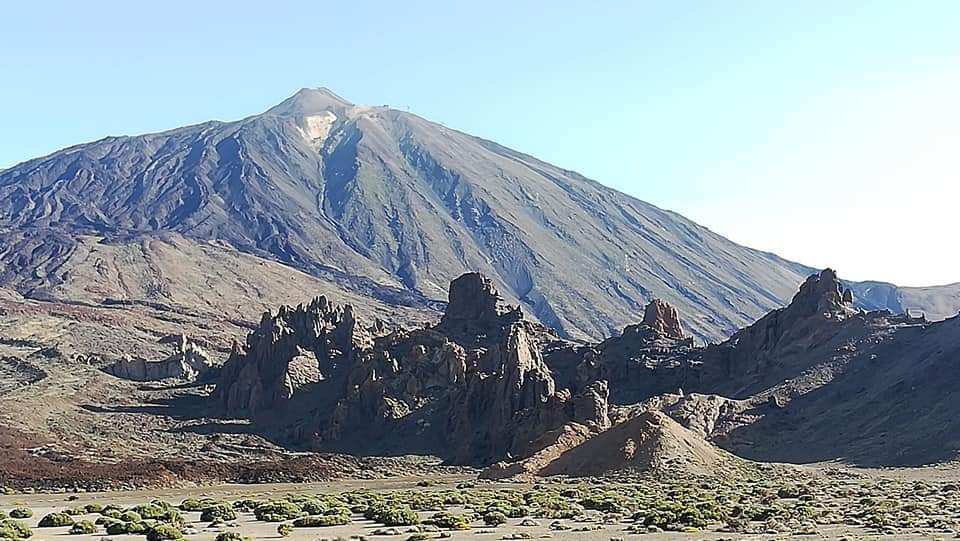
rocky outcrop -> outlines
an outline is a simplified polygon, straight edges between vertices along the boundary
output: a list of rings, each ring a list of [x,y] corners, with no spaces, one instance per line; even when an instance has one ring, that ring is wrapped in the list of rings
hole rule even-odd
[[[559,389],[542,352],[545,345],[560,342],[546,327],[524,319],[519,309],[506,306],[490,280],[473,272],[451,282],[447,310],[438,324],[423,329],[382,332],[381,327],[360,325],[349,307],[334,306],[321,297],[306,307],[282,308],[276,316],[266,315],[243,347],[237,346],[225,365],[214,396],[224,410],[262,418],[268,412],[271,423],[287,424],[287,435],[317,448],[376,454],[435,453],[454,463],[483,464],[506,457],[526,456],[536,451],[540,435],[574,421],[594,432],[609,426],[606,383],[594,380],[576,391]]]
[[[282,306],[275,315],[264,313],[257,329],[250,334],[243,345],[235,344],[231,353],[223,368],[213,397],[226,412],[244,413],[254,417],[283,407],[312,385],[344,373],[354,366],[362,352],[372,347],[374,338],[385,333],[382,323],[376,320],[366,328],[359,324],[350,305],[340,306],[331,303],[321,295],[308,304],[295,307]]]
[[[695,346],[693,339],[684,335],[679,315],[673,307],[661,300],[653,300],[647,305],[643,322],[625,327],[621,334],[594,345],[574,348],[554,347],[547,354],[547,362],[557,374],[562,384],[578,391],[596,380],[608,381],[611,401],[620,404],[635,403],[657,394],[676,391],[684,386],[697,384],[700,349]]]
[[[161,341],[174,344],[175,352],[164,360],[150,360],[140,357],[126,356],[104,367],[103,371],[119,378],[142,382],[151,381],[174,380],[184,382],[191,382],[208,376],[214,371],[215,365],[206,351],[183,335],[179,335],[171,339]]]
[[[643,319],[641,325],[650,329],[656,334],[670,339],[681,340],[685,337],[677,310],[665,302],[659,299],[653,299],[646,307]]]
[[[752,325],[743,329],[721,344],[709,346],[703,353],[703,371],[699,378],[710,390],[736,398],[748,396],[800,372],[808,365],[819,360],[807,354],[812,348],[833,344],[833,348],[840,348],[850,335],[860,334],[867,323],[866,313],[850,306],[846,299],[852,298],[849,289],[845,291],[832,268],[808,277],[788,306],[771,312]]]

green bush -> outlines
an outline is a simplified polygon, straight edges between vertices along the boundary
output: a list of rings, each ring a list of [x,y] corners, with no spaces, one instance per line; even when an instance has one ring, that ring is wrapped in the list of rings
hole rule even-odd
[[[235,532],[222,532],[216,536],[215,541],[249,541],[249,538],[242,537],[239,533]]]
[[[115,519],[119,520],[123,514],[120,510],[114,509],[104,509],[101,513],[101,518],[108,518]]]
[[[234,509],[229,504],[215,504],[217,505],[209,506],[202,510],[200,520],[206,522],[211,522],[217,520],[223,521],[236,520],[238,515]]]
[[[484,513],[483,520],[486,525],[495,527],[504,524],[508,521],[508,517],[504,513],[497,511]]]
[[[105,530],[108,535],[123,535],[129,533],[129,524],[133,523],[127,523],[117,520],[110,520],[105,523]]]
[[[189,498],[182,500],[179,506],[179,510],[190,512],[200,511],[206,506],[202,502],[196,499]]]
[[[365,518],[378,522],[387,526],[411,526],[419,523],[419,516],[409,506],[403,505],[392,505],[381,502],[370,506],[364,514]]]
[[[103,512],[104,508],[103,504],[95,503],[91,503],[84,506],[84,509],[87,514],[98,514]]]
[[[259,520],[270,522],[282,522],[297,518],[303,515],[303,511],[300,506],[292,502],[281,500],[276,500],[260,504],[254,510],[255,517]]]
[[[7,511],[0,510],[0,520],[4,520],[9,518],[9,515],[5,512]]]
[[[464,516],[445,512],[441,512],[433,515],[425,522],[436,526],[443,529],[466,530],[470,529],[470,521]]]
[[[184,528],[186,525],[186,521],[178,510],[174,508],[170,508],[156,519],[159,522],[168,524],[180,529]]]
[[[183,535],[180,529],[170,524],[163,523],[152,526],[146,533],[147,541],[165,541],[182,539]]]
[[[16,520],[8,519],[2,519],[0,522],[0,539],[6,539],[17,540],[26,539],[32,536],[33,534],[32,530],[24,523]]]
[[[9,517],[15,519],[27,519],[32,517],[34,513],[31,509],[24,507],[13,508],[9,513]]]
[[[301,517],[293,521],[293,526],[298,528],[315,527],[328,527],[332,526],[345,525],[351,523],[351,516],[342,514],[331,514],[329,515],[322,515]]]
[[[145,504],[139,505],[129,510],[134,512],[144,519],[157,520],[168,510],[158,505],[152,504]]]
[[[291,524],[287,523],[283,523],[277,526],[277,533],[282,537],[288,537],[292,533],[294,528]]]
[[[92,534],[96,532],[96,527],[94,523],[88,520],[81,520],[73,525],[69,533],[75,535],[86,535]]]
[[[144,519],[140,514],[135,511],[126,511],[119,514],[116,518],[123,522],[139,522]]]
[[[49,513],[40,519],[38,526],[42,528],[51,527],[55,527],[72,526],[75,522],[71,516],[65,513],[53,512],[55,513]]]
[[[242,512],[253,512],[256,508],[264,503],[260,500],[248,499],[244,499],[233,502],[232,506],[236,510]]]

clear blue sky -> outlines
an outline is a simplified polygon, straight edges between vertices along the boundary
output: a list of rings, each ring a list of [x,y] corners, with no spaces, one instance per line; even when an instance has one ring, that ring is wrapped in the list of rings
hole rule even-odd
[[[30,1],[5,4],[0,42],[0,167],[106,135],[155,131],[214,118],[228,120],[259,112],[305,86],[326,86],[357,103],[390,105],[502,143],[572,169],[645,200],[682,213],[738,241],[816,266],[835,266],[846,277],[883,279],[914,286],[960,280],[960,250],[955,250],[960,157],[960,1],[787,2],[499,2],[240,2]]]

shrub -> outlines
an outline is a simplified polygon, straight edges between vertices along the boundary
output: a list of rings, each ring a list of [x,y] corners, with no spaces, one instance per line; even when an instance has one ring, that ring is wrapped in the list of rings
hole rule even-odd
[[[326,527],[350,524],[351,520],[350,515],[336,514],[327,515],[309,516],[295,519],[292,526],[299,528],[310,527]]]
[[[200,520],[206,522],[211,522],[217,520],[225,521],[237,519],[237,513],[230,505],[224,504],[216,504],[202,510]]]
[[[9,513],[9,517],[15,519],[27,519],[32,517],[34,513],[31,509],[24,507],[13,508]]]
[[[129,510],[135,512],[144,519],[156,520],[160,518],[166,511],[163,507],[152,504],[141,504]]]
[[[146,534],[150,528],[147,523],[140,521],[142,522],[134,522],[126,524],[126,529],[128,534]]]
[[[72,526],[75,521],[69,514],[56,512],[54,513],[49,513],[40,519],[38,526],[42,528],[51,527],[55,527]]]
[[[85,513],[90,514],[98,514],[103,512],[104,508],[103,504],[95,503],[91,503],[84,506]]]
[[[468,519],[462,515],[458,515],[445,512],[435,513],[427,522],[440,528],[458,530],[466,530],[470,529],[470,524]]]
[[[165,541],[183,539],[183,534],[179,529],[169,524],[157,524],[149,529],[146,534],[147,541]]]
[[[187,525],[185,520],[178,510],[170,508],[157,518],[157,521],[171,525],[179,529],[181,529]]]
[[[8,519],[0,520],[0,539],[10,539],[15,540],[26,539],[32,536],[33,534],[32,530],[24,523],[16,520]]]
[[[105,530],[108,535],[123,535],[129,533],[129,525],[133,523],[127,523],[117,520],[111,520],[105,523]]]
[[[244,499],[233,502],[232,506],[236,510],[242,512],[252,512],[260,505],[265,503],[259,500],[249,499]]]
[[[140,522],[144,518],[135,511],[126,511],[116,516],[116,518],[123,522]]]
[[[393,505],[382,503],[378,503],[370,506],[364,514],[365,518],[378,522],[387,526],[411,526],[419,523],[419,517],[410,507],[403,505]]]
[[[84,507],[74,507],[76,508],[71,508],[64,511],[64,513],[65,513],[72,516],[77,516],[86,514],[86,511]]]
[[[508,518],[504,513],[497,511],[492,511],[484,514],[483,520],[486,525],[495,527],[503,524],[507,522]]]
[[[204,504],[199,500],[190,498],[182,500],[179,506],[180,510],[189,512],[196,511],[200,511],[204,508]]]
[[[75,523],[70,530],[69,534],[77,535],[92,534],[96,532],[96,527],[94,523],[88,520],[82,520]]]
[[[249,538],[242,537],[239,533],[235,532],[222,532],[216,536],[215,541],[249,541]]]
[[[288,501],[280,500],[276,500],[260,504],[254,510],[255,517],[259,520],[270,522],[282,522],[300,517],[303,513],[302,508],[298,505]]]
[[[277,526],[277,533],[282,537],[288,537],[293,531],[293,526],[288,523],[283,523]]]
[[[429,535],[428,535],[424,533],[415,533],[407,537],[406,541],[425,541],[429,539]]]

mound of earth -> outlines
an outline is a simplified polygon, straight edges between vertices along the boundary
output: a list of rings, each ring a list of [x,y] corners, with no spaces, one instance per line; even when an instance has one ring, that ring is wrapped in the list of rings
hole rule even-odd
[[[654,411],[647,411],[617,425],[562,453],[537,471],[537,475],[593,476],[619,472],[644,472],[714,476],[724,475],[746,464],[742,460],[708,442],[700,435],[685,428],[665,414]]]

